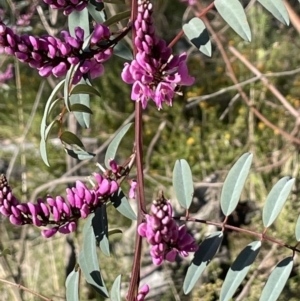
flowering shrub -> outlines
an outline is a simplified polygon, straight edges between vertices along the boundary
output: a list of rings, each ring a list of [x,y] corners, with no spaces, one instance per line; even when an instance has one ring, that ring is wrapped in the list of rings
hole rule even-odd
[[[186,9],[195,13],[195,17],[185,24],[169,44],[157,34],[154,18],[154,4],[149,0],[132,0],[130,10],[112,13],[109,19],[103,11],[107,2],[123,9],[123,2],[106,0],[44,0],[42,5],[51,7],[47,12],[58,9],[68,18],[68,29],[60,32],[61,39],[51,34],[39,36],[24,33],[36,8],[41,16],[41,20],[47,29],[51,28],[38,3],[33,3],[27,14],[15,13],[19,18],[14,25],[9,24],[4,11],[0,9],[0,52],[37,70],[41,77],[64,77],[52,90],[51,94],[45,104],[44,114],[42,118],[40,150],[43,161],[49,166],[46,148],[47,141],[54,128],[58,127],[58,137],[66,153],[77,160],[91,159],[95,155],[87,151],[79,137],[74,133],[63,130],[67,114],[73,114],[81,127],[89,127],[92,110],[90,95],[101,95],[93,85],[91,80],[105,75],[103,63],[117,55],[128,60],[120,73],[123,82],[131,85],[131,98],[135,103],[135,133],[132,153],[121,165],[117,163],[117,149],[132,124],[125,124],[109,143],[104,160],[105,167],[99,164],[101,171],[90,178],[91,187],[78,180],[66,190],[66,194],[35,199],[35,201],[20,202],[3,173],[0,177],[0,214],[16,226],[32,225],[41,228],[42,237],[49,239],[56,234],[70,234],[77,231],[80,219],[86,220],[82,231],[83,241],[74,269],[66,278],[66,297],[68,301],[79,301],[78,287],[81,273],[97,293],[105,298],[109,296],[98,262],[97,245],[106,256],[110,254],[109,238],[113,230],[109,229],[110,215],[106,209],[111,205],[127,218],[137,221],[133,263],[129,282],[126,287],[128,294],[121,294],[121,275],[115,278],[111,291],[111,300],[120,300],[123,295],[130,301],[142,301],[156,293],[148,283],[140,286],[143,239],[148,243],[147,247],[154,266],[172,263],[180,264],[191,255],[192,259],[185,271],[182,293],[187,294],[196,286],[199,278],[220,248],[225,232],[229,230],[258,237],[241,251],[225,277],[220,294],[220,300],[231,300],[256,258],[264,240],[285,248],[292,254],[280,261],[274,269],[262,292],[260,300],[277,300],[292,270],[296,256],[300,251],[300,216],[296,223],[295,231],[296,243],[292,246],[265,234],[279,214],[295,182],[294,178],[284,177],[275,184],[267,197],[262,216],[263,231],[245,229],[229,224],[230,218],[236,208],[252,162],[253,154],[246,153],[240,157],[229,172],[223,184],[220,202],[223,221],[211,221],[197,218],[190,213],[194,195],[194,184],[190,166],[185,159],[177,160],[174,167],[172,182],[177,201],[185,211],[185,215],[178,214],[161,191],[151,205],[145,198],[143,158],[143,113],[153,102],[158,110],[167,109],[164,105],[171,107],[177,96],[183,95],[182,86],[192,86],[196,79],[189,75],[187,52],[178,47],[180,53],[176,55],[174,46],[184,34],[197,49],[206,55],[211,54],[211,44],[207,28],[211,31],[240,94],[256,116],[274,128],[246,97],[237,80],[218,36],[211,27],[206,14],[215,7],[224,20],[245,40],[250,41],[251,33],[243,7],[238,0],[229,1],[215,0],[203,9],[198,0],[182,0],[192,7]],[[198,242],[186,223],[207,224],[219,229]],[[288,23],[288,16],[282,1],[276,1],[271,5],[266,1],[258,1],[282,22]],[[299,112],[277,93],[282,104],[298,120]],[[12,65],[8,64],[8,68],[0,77],[0,84],[13,76]],[[279,128],[279,133],[300,145],[300,140]],[[127,196],[136,203],[137,213],[133,210],[126,196],[127,183],[130,187]],[[132,49],[123,41],[130,31],[132,39]],[[60,113],[50,121],[54,108]],[[17,285],[21,289],[37,294],[30,289]],[[133,176],[133,165],[137,169]],[[234,54],[238,50],[230,48]],[[265,78],[264,83],[270,85]]]

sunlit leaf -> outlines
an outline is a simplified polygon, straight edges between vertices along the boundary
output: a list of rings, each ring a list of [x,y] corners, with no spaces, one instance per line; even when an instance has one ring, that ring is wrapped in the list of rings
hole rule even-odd
[[[101,97],[101,94],[93,87],[87,84],[84,84],[80,83],[82,84],[77,84],[77,85],[73,87],[70,93],[70,95],[77,94],[86,94],[95,95]]]
[[[128,218],[132,220],[136,220],[137,218],[135,213],[132,209],[126,197],[121,189],[119,188],[118,192],[115,192],[110,198],[111,201],[114,207],[123,215]]]
[[[114,282],[111,289],[111,300],[114,301],[119,301],[123,300],[121,298],[121,275],[119,275],[114,281]]]
[[[263,289],[261,296],[259,300],[262,301],[276,301],[280,295],[289,277],[293,267],[293,258],[291,257],[287,257],[277,264],[277,265],[269,277],[266,284]]]
[[[227,301],[231,299],[237,289],[244,279],[248,272],[251,266],[259,252],[261,245],[261,241],[254,241],[241,251],[230,268],[223,283],[220,295],[220,301]]]
[[[108,147],[105,156],[105,166],[108,168],[110,168],[109,161],[110,159],[114,159],[115,158],[118,147],[122,139],[129,129],[132,124],[133,123],[128,123],[130,124],[125,125],[116,135],[111,142]]]
[[[96,241],[93,229],[91,223],[94,214],[91,214],[87,219],[83,229],[84,240],[83,241],[83,250],[80,252],[78,261],[87,282],[93,286],[96,291],[104,297],[108,297],[108,292],[104,283],[100,270],[97,253],[96,248]]]
[[[182,159],[176,161],[173,172],[173,187],[175,191],[176,196],[180,205],[187,209],[190,207],[193,197],[194,191],[192,175],[189,165],[186,160]]]
[[[11,255],[11,251],[10,250],[6,248],[5,250],[4,248],[4,250],[0,252],[0,258],[2,256]]]
[[[68,276],[65,283],[66,289],[66,300],[69,301],[79,301],[79,291],[78,293],[79,287],[79,272],[73,270]]]
[[[289,15],[287,10],[282,0],[258,0],[259,3],[263,6],[276,18],[281,22],[286,25],[289,25],[290,21],[289,20]]]
[[[290,177],[283,177],[285,178],[280,179],[272,188],[270,192],[267,197],[264,208],[263,209],[263,221],[264,227],[268,227],[272,224],[279,214],[282,209],[283,206],[287,199],[290,192],[295,181],[295,179]]]
[[[252,161],[253,155],[249,153],[244,153],[246,154],[242,155],[230,170],[224,182],[221,194],[221,200],[220,200],[222,212],[226,216],[230,215],[233,212],[237,205],[244,185],[250,169]]]
[[[99,244],[99,246],[102,251],[106,256],[110,256],[109,242],[108,237],[108,222],[107,217],[106,206],[104,203],[102,206],[97,208],[95,212],[95,214],[92,220],[92,225],[96,239]]]
[[[71,111],[76,112],[84,112],[89,114],[93,114],[92,110],[88,107],[84,105],[79,103],[74,103],[76,104],[72,104],[70,107]]]
[[[204,54],[211,57],[211,53],[212,49],[210,40],[207,29],[206,28],[204,22],[200,19],[196,17],[192,19],[191,19],[188,24],[183,25],[183,30],[185,34],[191,42],[193,44]]]
[[[251,40],[251,33],[250,29],[244,9],[242,5],[239,0],[215,0],[214,3],[216,8],[221,16],[228,24],[231,28],[245,40],[250,42]]]
[[[185,294],[188,294],[193,288],[197,282],[199,278],[205,269],[211,261],[217,252],[222,242],[223,237],[223,233],[218,231],[214,233],[209,236],[200,244],[199,248],[194,255],[194,259],[192,261],[187,271],[184,281],[183,286],[183,290]]]

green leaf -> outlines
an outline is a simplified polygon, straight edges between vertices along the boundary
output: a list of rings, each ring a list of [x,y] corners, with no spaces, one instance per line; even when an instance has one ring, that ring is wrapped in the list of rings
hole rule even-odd
[[[66,153],[72,157],[79,160],[87,160],[91,159],[96,155],[94,154],[81,149],[76,150],[68,149],[70,148],[65,148]]]
[[[129,10],[125,11],[124,11],[116,14],[107,20],[103,23],[104,25],[109,26],[114,24],[125,19],[128,19],[130,17],[131,13],[131,11]]]
[[[84,146],[82,142],[74,133],[68,131],[64,131],[59,138],[65,143],[71,145],[77,145],[81,147],[85,147]]]
[[[89,114],[93,114],[92,110],[89,107],[79,103],[75,103],[70,106],[71,111],[74,112],[84,112]]]
[[[117,229],[112,229],[108,230],[108,235],[110,236],[116,234],[121,234],[124,232],[120,229],[119,229],[115,228]]]
[[[222,190],[220,204],[221,202],[221,208],[224,215],[227,216],[233,212],[237,205],[244,185],[250,169],[252,161],[253,155],[249,153],[244,153],[246,154],[242,155],[230,170],[224,182]]]
[[[116,135],[111,142],[108,147],[105,156],[105,166],[108,168],[110,168],[109,161],[110,159],[114,159],[115,158],[118,147],[122,139],[129,129],[132,124],[133,123],[128,123],[130,124],[125,125]]]
[[[259,3],[263,6],[276,18],[281,22],[286,25],[289,25],[290,21],[289,20],[289,15],[287,10],[282,0],[258,0]]]
[[[272,188],[270,192],[267,197],[265,205],[263,209],[263,221],[264,227],[268,227],[272,224],[279,214],[282,209],[283,206],[287,199],[290,192],[295,181],[295,179],[290,177],[285,177],[281,179],[272,187]]]
[[[74,104],[82,104],[88,107],[90,107],[90,96],[87,94],[74,94],[70,96],[70,106]],[[90,124],[90,114],[88,113],[80,112],[76,112],[75,110],[74,115],[75,117],[78,122],[82,128],[89,128]]]
[[[41,157],[44,163],[49,167],[50,167],[50,166],[47,155],[46,142],[45,140],[41,140],[40,143],[40,148],[39,146]]]
[[[119,301],[123,300],[121,298],[121,275],[119,275],[115,280],[112,286],[111,291],[111,300],[114,301]]]
[[[193,288],[206,267],[211,261],[217,252],[222,242],[223,236],[223,232],[219,231],[210,235],[200,244],[199,248],[194,255],[194,258],[188,269],[184,280],[183,287],[184,294],[188,294]]]
[[[300,215],[299,215],[296,223],[295,232],[296,240],[299,241],[300,241]]]
[[[92,220],[92,225],[96,239],[99,244],[99,246],[102,251],[106,256],[110,256],[109,242],[108,237],[108,224],[106,208],[106,204],[102,205],[96,209],[95,214]]]
[[[114,207],[123,215],[128,218],[132,220],[136,220],[137,218],[135,213],[132,209],[129,203],[122,190],[119,188],[118,192],[115,192],[110,198],[111,201]]]
[[[77,85],[73,87],[70,93],[70,95],[77,94],[86,94],[95,95],[101,97],[101,94],[93,87],[87,84],[77,84]]]
[[[69,31],[71,35],[71,36],[76,37],[75,34],[75,30],[74,32],[75,27],[81,27],[84,31],[84,40],[89,36],[90,32],[90,27],[87,8],[82,9],[81,11],[75,10],[68,16],[68,21]]]
[[[260,250],[261,245],[261,241],[254,241],[241,251],[230,268],[227,274],[222,287],[220,295],[220,301],[227,301],[231,299],[237,289],[244,279],[248,272],[251,266],[258,254]]]
[[[87,8],[89,13],[92,17],[97,23],[102,24],[106,19],[106,15],[104,9],[104,4],[100,2],[96,2],[95,0],[89,0],[88,3]]]
[[[250,29],[244,9],[239,0],[230,0],[232,1],[224,0],[215,0],[214,3],[216,8],[221,16],[228,24],[231,28],[245,40],[250,42],[251,40],[251,33]]]
[[[66,289],[66,300],[69,301],[79,301],[79,291],[78,293],[79,287],[79,272],[77,271],[72,271],[68,276],[65,283]]]
[[[196,17],[192,19],[191,19],[188,24],[183,25],[183,30],[185,34],[191,42],[193,44],[204,54],[210,57],[211,55],[212,49],[210,40],[207,29],[206,28],[204,22],[200,19]]]
[[[133,60],[133,55],[131,49],[126,45],[124,41],[119,41],[114,47],[114,55],[118,56],[126,60],[130,60],[129,61]]]
[[[272,272],[262,292],[261,296],[259,300],[262,301],[273,301],[277,300],[285,285],[290,275],[291,271],[293,267],[293,259],[292,257],[288,257],[279,262],[275,268]]]
[[[105,285],[100,271],[97,253],[96,250],[96,242],[94,233],[92,228],[91,221],[95,214],[91,214],[87,219],[83,229],[84,240],[83,241],[83,249],[79,255],[79,264],[82,271],[87,282],[93,286],[94,288],[101,296],[108,297],[108,292]]]
[[[6,248],[5,250],[4,248],[4,250],[0,252],[0,257],[8,255],[11,255],[11,251],[10,250]]]
[[[182,159],[176,161],[173,171],[173,185],[175,192],[177,198],[181,206],[183,206],[186,210],[190,207],[193,197],[194,190],[193,183],[192,175],[190,167],[186,160]]]

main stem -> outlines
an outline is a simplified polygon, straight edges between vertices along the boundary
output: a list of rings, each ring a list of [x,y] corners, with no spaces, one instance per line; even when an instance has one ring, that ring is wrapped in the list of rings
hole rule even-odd
[[[143,152],[142,148],[143,144],[142,137],[142,109],[141,102],[137,101],[135,104],[135,143],[136,157],[137,179],[138,186],[137,187],[137,226],[142,222],[145,209],[144,184],[143,167]],[[134,258],[133,263],[130,283],[127,298],[128,301],[134,301],[135,296],[137,296],[140,279],[140,266],[141,256],[142,240],[140,236],[136,230],[135,247]],[[136,0],[132,0],[131,5],[131,21],[133,25],[137,15],[138,1]],[[134,57],[136,56],[137,50],[134,44],[136,34],[134,25],[132,28],[132,33],[133,49]]]

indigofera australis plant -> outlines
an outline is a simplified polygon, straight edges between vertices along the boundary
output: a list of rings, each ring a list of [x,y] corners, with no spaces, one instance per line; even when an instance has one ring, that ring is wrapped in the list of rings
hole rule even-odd
[[[74,133],[63,130],[65,117],[68,113],[73,113],[81,127],[89,127],[91,112],[89,94],[101,95],[92,85],[92,79],[105,75],[103,64],[115,55],[127,59],[120,74],[124,83],[132,85],[131,100],[135,101],[135,140],[132,154],[121,166],[114,161],[119,144],[132,124],[125,125],[110,143],[105,156],[105,168],[99,164],[100,171],[89,177],[90,185],[79,181],[62,195],[39,198],[34,202],[20,202],[13,192],[4,174],[0,178],[0,212],[14,225],[20,226],[30,224],[42,228],[42,235],[46,238],[62,234],[68,234],[76,230],[79,219],[87,219],[83,231],[84,238],[76,267],[66,280],[66,297],[68,301],[79,301],[79,276],[82,272],[86,281],[101,295],[112,300],[121,300],[121,276],[117,277],[109,294],[99,268],[96,244],[96,240],[104,254],[109,255],[108,217],[106,208],[111,204],[126,217],[137,222],[133,264],[126,300],[145,300],[151,288],[148,284],[140,286],[142,237],[150,244],[150,254],[154,265],[175,261],[178,255],[185,257],[194,253],[183,282],[183,290],[186,295],[193,289],[202,273],[218,251],[225,232],[229,229],[258,238],[241,251],[228,271],[221,289],[220,300],[230,300],[246,276],[262,245],[266,241],[290,250],[290,255],[279,262],[270,275],[262,291],[260,300],[277,300],[289,277],[295,260],[295,254],[300,252],[300,217],[295,226],[296,243],[292,246],[267,235],[268,229],[278,216],[294,184],[294,179],[285,177],[278,181],[268,195],[263,211],[263,231],[259,232],[228,225],[228,219],[237,206],[252,163],[252,154],[246,153],[239,158],[228,174],[224,183],[220,200],[221,209],[225,217],[222,222],[195,219],[189,212],[194,192],[191,170],[185,159],[176,161],[173,173],[173,185],[177,199],[186,212],[185,216],[174,216],[171,203],[161,190],[151,204],[145,200],[144,185],[142,141],[143,134],[142,121],[143,110],[154,103],[158,110],[170,110],[176,95],[182,95],[182,86],[192,86],[196,80],[188,74],[187,53],[175,54],[172,48],[183,34],[204,54],[211,55],[211,45],[207,29],[202,19],[215,5],[218,12],[228,24],[244,39],[250,41],[251,33],[243,7],[238,0],[216,0],[203,10],[197,1],[181,1],[189,4],[197,16],[188,22],[169,45],[162,38],[157,36],[153,17],[155,4],[148,0],[131,0],[131,12],[121,12],[107,20],[104,11],[106,2],[119,6],[119,1],[92,1],[64,0],[58,1],[44,0],[44,4],[68,16],[69,30],[60,32],[62,39],[51,35],[37,36],[19,32],[18,25],[11,25],[4,17],[0,22],[0,49],[3,54],[11,56],[37,70],[40,76],[64,77],[53,90],[46,104],[41,126],[41,137],[40,150],[43,161],[49,166],[46,149],[47,138],[57,124],[59,128],[58,135],[67,154],[79,160],[91,159],[94,155],[86,151],[82,142]],[[186,222],[216,226],[220,230],[209,235],[199,244],[188,230]],[[259,0],[261,4],[282,22],[288,23],[288,15],[281,0],[271,2]],[[124,181],[130,183],[129,197],[137,202],[137,215],[131,208],[122,187]],[[61,111],[57,118],[49,122],[50,111],[59,106]],[[130,32],[132,39],[132,53],[123,39]],[[124,20],[128,21],[126,26],[116,30],[113,25]],[[136,180],[129,179],[133,165],[136,165]],[[62,96],[57,96],[62,89]]]

